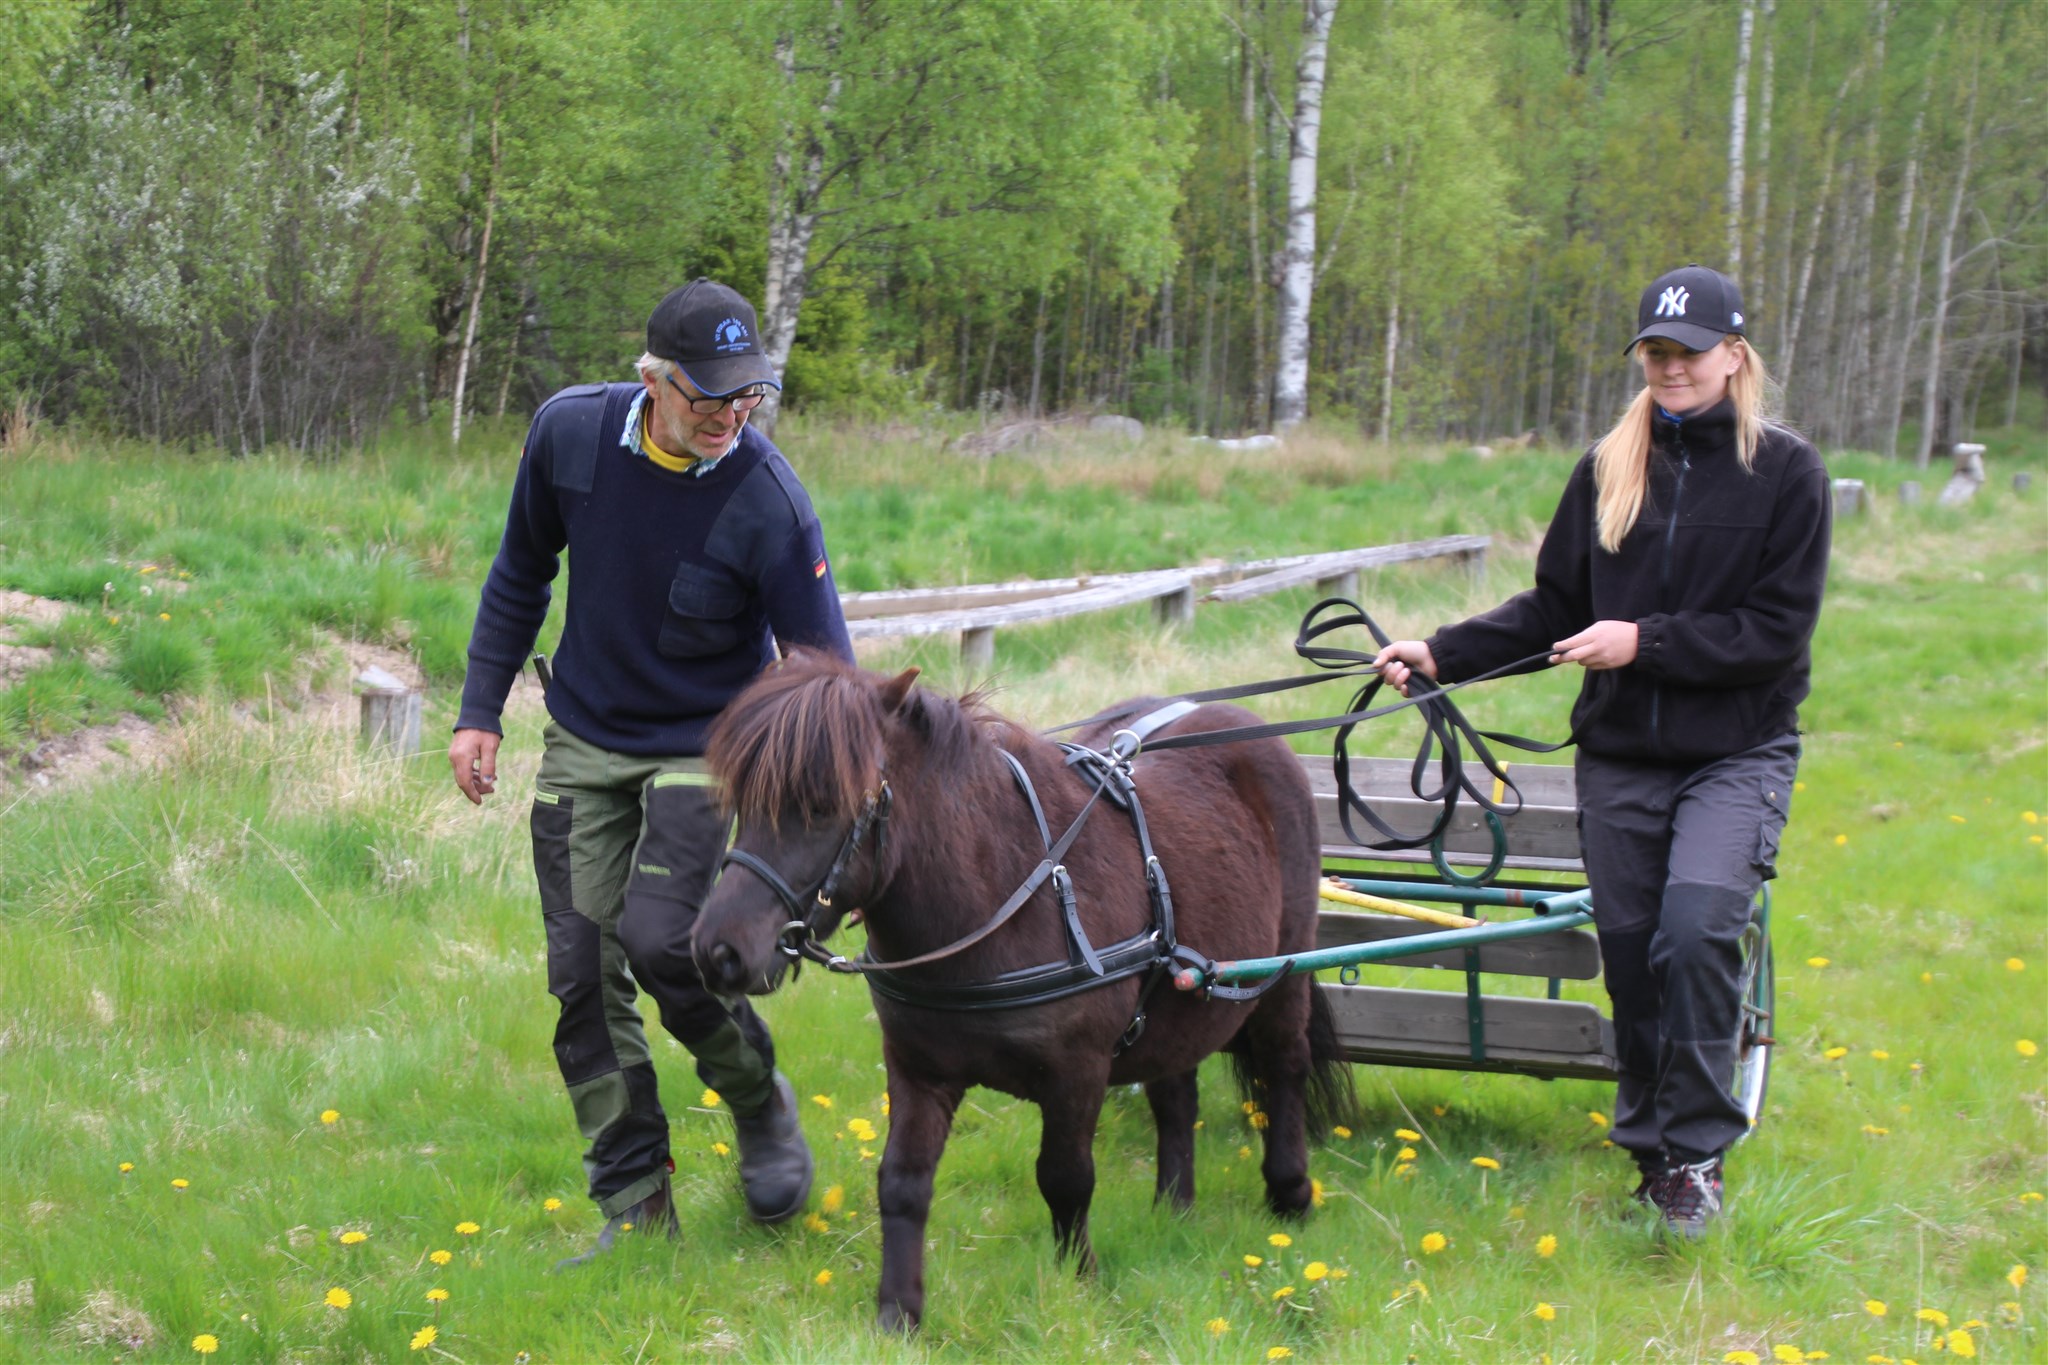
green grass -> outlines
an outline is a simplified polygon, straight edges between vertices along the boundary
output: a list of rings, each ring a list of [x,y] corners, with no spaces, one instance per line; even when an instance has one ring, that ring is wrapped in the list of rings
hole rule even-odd
[[[1938,1355],[1923,1305],[1966,1323],[1981,1360],[2047,1359],[2048,1201],[2048,1057],[2021,1055],[2019,1039],[2048,1043],[2047,826],[2048,703],[2041,444],[1992,451],[2037,471],[2024,499],[1995,483],[1968,509],[1902,508],[1892,490],[1911,470],[1849,454],[1830,462],[1877,487],[1874,512],[1841,529],[1776,907],[1781,1045],[1764,1126],[1731,1160],[1732,1216],[1698,1247],[1668,1247],[1623,1213],[1631,1173],[1588,1116],[1612,1104],[1600,1084],[1360,1068],[1363,1121],[1312,1157],[1327,1202],[1273,1248],[1251,1133],[1220,1068],[1205,1070],[1196,1210],[1179,1218],[1151,1207],[1151,1121],[1141,1095],[1113,1092],[1098,1136],[1093,1281],[1057,1266],[1033,1177],[1036,1113],[999,1095],[972,1093],[938,1174],[924,1334],[908,1344],[870,1335],[879,1248],[872,1167],[846,1121],[883,1126],[878,1036],[859,985],[813,973],[765,1005],[801,1095],[824,1189],[844,1192],[827,1229],[758,1230],[743,1219],[723,1112],[704,1110],[684,1053],[654,1031],[674,1134],[684,1241],[634,1244],[574,1277],[546,1271],[596,1230],[549,1047],[552,1023],[520,801],[538,758],[539,713],[527,702],[510,717],[502,797],[479,813],[455,795],[437,756],[377,763],[354,749],[351,718],[232,704],[311,670],[337,635],[413,647],[431,675],[428,735],[445,731],[476,586],[494,548],[511,457],[508,442],[455,462],[404,449],[342,467],[57,452],[0,466],[0,585],[65,598],[82,610],[34,635],[54,662],[0,694],[0,746],[176,697],[180,721],[163,768],[60,791],[0,786],[0,1264],[0,1358],[188,1360],[196,1333],[218,1336],[221,1360],[405,1360],[413,1333],[437,1321],[436,1350],[461,1361],[973,1359],[1258,1360],[1282,1345],[1304,1360],[1708,1360],[1790,1344],[1841,1361]],[[816,496],[848,588],[1122,569],[1480,531],[1497,537],[1484,583],[1428,565],[1377,574],[1362,594],[1392,630],[1422,631],[1516,591],[1571,457],[1351,450],[1332,440],[1264,462],[1183,447],[989,461],[793,428],[785,436]],[[1298,671],[1288,646],[1307,595],[1201,610],[1192,628],[1160,635],[1144,608],[1001,633],[999,704],[1039,724],[1068,719],[1140,688],[1163,692]],[[1467,709],[1480,724],[1557,736],[1574,680],[1558,674],[1475,688]],[[885,646],[871,662],[963,686],[951,639]],[[1336,711],[1348,694],[1326,687],[1267,708],[1274,716]],[[1382,722],[1359,747],[1407,753],[1414,728]],[[1415,1175],[1394,1174],[1401,1126],[1424,1133]],[[1375,984],[1443,984],[1424,972],[1378,969]]]

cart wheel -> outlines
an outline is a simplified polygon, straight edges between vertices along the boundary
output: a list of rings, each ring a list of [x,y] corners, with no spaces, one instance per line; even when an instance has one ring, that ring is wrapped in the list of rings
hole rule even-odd
[[[1769,930],[1769,886],[1762,889],[1751,920],[1740,941],[1741,962],[1740,975],[1741,1000],[1732,1091],[1745,1113],[1752,1131],[1760,1121],[1765,1101],[1771,1052],[1774,1042],[1775,974]]]

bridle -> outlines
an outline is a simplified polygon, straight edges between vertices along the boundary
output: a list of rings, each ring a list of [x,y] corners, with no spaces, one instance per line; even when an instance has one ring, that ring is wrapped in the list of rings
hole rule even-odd
[[[778,935],[780,952],[794,961],[810,960],[829,967],[844,960],[824,949],[816,937],[821,921],[832,914],[842,878],[862,846],[872,834],[874,842],[872,858],[878,872],[887,846],[888,824],[893,804],[893,791],[884,777],[878,783],[878,789],[864,792],[862,804],[827,871],[802,894],[793,889],[785,877],[763,859],[736,846],[727,850],[721,862],[721,873],[725,865],[738,864],[759,879],[779,898],[790,917]]]

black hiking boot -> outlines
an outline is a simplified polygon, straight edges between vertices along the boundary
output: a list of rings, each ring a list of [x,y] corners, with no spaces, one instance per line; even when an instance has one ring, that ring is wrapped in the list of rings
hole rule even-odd
[[[744,1198],[749,1215],[760,1223],[771,1224],[788,1220],[803,1209],[812,1185],[813,1161],[800,1126],[793,1086],[777,1071],[768,1101],[755,1115],[734,1117]]]
[[[1629,1197],[1633,1203],[1644,1208],[1655,1208],[1654,1189],[1664,1179],[1668,1164],[1667,1156],[1661,1150],[1654,1152],[1631,1152],[1639,1173],[1639,1182]]]
[[[1717,1154],[1697,1161],[1685,1162],[1674,1158],[1661,1179],[1651,1190],[1651,1198],[1662,1213],[1665,1227],[1688,1241],[1701,1237],[1709,1224],[1722,1214],[1724,1194],[1724,1165],[1722,1156]]]
[[[624,1233],[658,1234],[674,1239],[679,1233],[677,1217],[672,1203],[670,1177],[665,1172],[656,1190],[634,1205],[608,1219],[588,1249],[558,1262],[554,1268],[558,1271],[585,1264],[612,1250],[618,1237]]]

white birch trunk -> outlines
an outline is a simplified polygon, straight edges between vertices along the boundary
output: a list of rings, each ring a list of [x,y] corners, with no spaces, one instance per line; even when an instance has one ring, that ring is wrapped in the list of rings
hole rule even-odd
[[[1391,444],[1393,397],[1400,330],[1400,279],[1397,271],[1390,283],[1390,293],[1383,365],[1382,395],[1379,418],[1379,434],[1382,444]]]
[[[1296,92],[1288,179],[1288,223],[1280,308],[1274,418],[1276,428],[1283,431],[1299,424],[1306,416],[1309,351],[1309,318],[1315,276],[1317,160],[1328,42],[1338,0],[1303,0],[1303,44],[1296,70]]]
[[[466,380],[474,347],[481,302],[485,289],[501,161],[501,145],[499,131],[499,116],[502,94],[494,100],[491,129],[491,180],[487,193],[486,211],[473,287],[471,291],[463,340],[459,349],[453,391],[451,445],[458,446],[461,438],[465,403]]]
[[[797,164],[796,129],[786,128],[772,160],[766,279],[760,319],[764,356],[780,379],[786,372],[808,283],[808,257],[820,220],[819,199],[824,177],[824,149],[821,134],[803,134],[800,169]],[[775,55],[787,92],[796,82],[793,35],[785,33],[777,38]],[[780,410],[781,392],[772,389],[751,419],[764,434],[772,435]],[[829,78],[826,97],[818,112],[819,127],[831,126],[843,80],[836,68]],[[841,6],[835,3],[827,46],[834,49]]]
[[[1775,24],[1776,0],[1763,0],[1762,16],[1763,42],[1759,96],[1759,109],[1753,214],[1755,251],[1749,254],[1751,281],[1759,292],[1767,285],[1765,266],[1770,231],[1769,209],[1772,162],[1772,117],[1774,100]]]
[[[1754,0],[1743,0],[1740,12],[1737,62],[1733,82],[1727,199],[1728,273],[1739,280],[1741,274],[1744,227],[1743,204],[1744,198],[1749,68],[1755,16]]]
[[[1934,277],[1935,297],[1922,390],[1922,419],[1915,459],[1916,469],[1929,467],[1935,431],[1938,425],[1936,413],[1944,351],[1944,335],[1950,298],[1954,241],[1969,180],[1974,146],[1974,118],[1978,88],[1973,76],[1963,128],[1962,154],[1946,219],[1939,241]]]
[[[1906,389],[1912,312],[1917,306],[1917,294],[1912,304],[1902,307],[1905,267],[1915,210],[1926,110],[1929,102],[1936,63],[1930,61],[1911,132],[1901,187],[1892,258],[1887,276],[1885,325],[1883,335],[1886,351],[1880,362],[1884,382],[1884,430],[1882,449],[1887,458],[1895,457]]]

